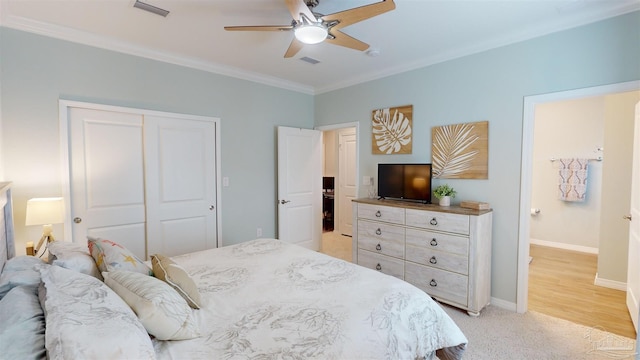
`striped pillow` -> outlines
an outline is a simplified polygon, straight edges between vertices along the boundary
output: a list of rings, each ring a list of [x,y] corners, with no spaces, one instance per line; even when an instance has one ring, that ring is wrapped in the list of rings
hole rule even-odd
[[[200,309],[201,298],[195,283],[186,271],[186,270],[169,258],[159,254],[151,255],[152,266],[154,274],[157,278],[164,281],[177,291],[187,302],[189,306],[195,309]]]

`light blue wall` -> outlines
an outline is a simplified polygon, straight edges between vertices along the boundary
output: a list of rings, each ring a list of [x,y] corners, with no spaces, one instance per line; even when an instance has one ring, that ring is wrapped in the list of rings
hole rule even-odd
[[[360,175],[375,175],[377,162],[430,161],[431,126],[489,120],[489,180],[448,180],[458,191],[458,198],[489,201],[494,209],[492,297],[515,303],[516,289],[518,218],[523,100],[525,96],[640,79],[640,12],[613,19],[359,85],[315,96],[311,96],[259,84],[12,30],[0,27],[0,99],[1,109],[3,174],[5,179],[14,181],[17,234],[20,242],[26,199],[37,196],[61,194],[58,140],[58,98],[218,117],[222,119],[222,175],[230,178],[231,186],[222,190],[223,243],[228,244],[255,238],[255,227],[263,227],[265,237],[275,235],[275,125],[308,127],[357,121],[361,123]],[[371,156],[370,115],[372,109],[405,104],[414,105],[414,137],[413,156]]]
[[[315,124],[320,125],[357,121],[361,123],[360,162],[360,175],[376,176],[377,162],[429,162],[431,158],[431,127],[441,125],[489,120],[489,180],[434,180],[434,186],[445,182],[451,184],[458,192],[457,200],[466,199],[490,202],[494,210],[493,233],[492,296],[510,302],[516,302],[517,257],[523,110],[523,98],[527,96],[629,81],[640,79],[640,12],[635,12],[624,16],[450,61],[394,76],[315,96]],[[412,155],[371,155],[371,133],[370,114],[373,109],[407,104],[413,104],[414,143]]]
[[[255,238],[257,227],[261,227],[265,236],[275,236],[276,222],[275,128],[279,125],[313,128],[313,96],[201,71],[0,27],[0,49],[2,56],[0,79],[3,170],[4,179],[14,182],[17,242],[27,242],[24,215],[27,199],[39,196],[56,196],[62,194],[58,123],[58,100],[63,99],[216,117],[221,118],[221,133],[222,175],[230,178],[230,186],[222,189],[222,238],[224,244],[236,243]]]

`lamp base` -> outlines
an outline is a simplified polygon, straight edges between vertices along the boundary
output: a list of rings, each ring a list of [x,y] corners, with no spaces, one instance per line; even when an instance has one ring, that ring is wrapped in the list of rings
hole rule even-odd
[[[26,247],[26,255],[33,256],[35,256],[35,252],[33,242],[27,242]]]
[[[46,240],[45,249],[48,244],[49,243],[55,241],[55,240],[52,234],[50,233],[48,234],[43,234],[41,238],[38,242],[37,248],[36,246],[34,249],[34,255],[36,255],[40,250],[43,244]]]

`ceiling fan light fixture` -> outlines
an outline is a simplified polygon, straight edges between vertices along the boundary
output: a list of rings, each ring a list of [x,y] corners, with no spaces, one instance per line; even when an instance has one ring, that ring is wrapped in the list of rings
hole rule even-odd
[[[327,38],[328,33],[328,29],[320,24],[312,24],[308,25],[302,25],[294,29],[294,34],[296,39],[306,44],[315,44],[319,43],[323,41]]]

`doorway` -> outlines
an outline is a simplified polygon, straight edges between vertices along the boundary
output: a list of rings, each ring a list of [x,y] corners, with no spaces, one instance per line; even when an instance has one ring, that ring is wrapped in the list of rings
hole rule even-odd
[[[530,237],[544,237],[540,231],[532,232],[532,221],[536,221],[546,213],[545,206],[555,206],[551,203],[542,206],[532,199],[532,194],[535,187],[534,180],[536,161],[534,154],[539,140],[535,128],[537,126],[538,116],[545,105],[556,102],[569,102],[594,97],[606,97],[614,94],[631,92],[640,90],[640,81],[625,83],[529,97],[525,98],[525,107],[523,127],[523,143],[521,176],[520,221],[518,260],[518,278],[516,310],[523,314],[528,308],[529,282],[529,251],[531,242]],[[572,153],[566,151],[550,156],[546,154],[546,166],[551,168],[552,158],[565,156],[590,158],[597,177],[598,168],[606,161],[616,161],[618,157],[613,152],[614,148],[606,149],[594,142],[589,150],[577,150]],[[603,241],[602,230],[598,227],[595,231],[596,239],[586,243],[571,241],[554,241],[561,243],[558,247],[564,250],[574,250],[598,253],[601,249],[611,249],[611,244],[600,245]],[[598,225],[606,226],[606,216],[622,215],[628,209],[619,211],[606,208],[606,200],[602,200],[597,209],[598,213],[594,215]],[[591,281],[599,285],[615,288],[625,284],[607,280],[605,276],[600,279],[599,274]],[[591,183],[587,185],[592,197],[599,197],[600,189],[594,189]],[[551,197],[555,196],[554,187],[557,182],[548,189]],[[607,156],[603,156],[604,150],[613,150]],[[598,268],[602,270],[602,266],[603,259],[599,259]],[[608,250],[604,250],[601,257],[606,259]],[[597,162],[601,156],[604,162]],[[570,219],[564,219],[565,226]],[[574,136],[580,137],[579,130]],[[606,183],[606,174],[602,181]],[[617,236],[625,241],[624,236]],[[577,207],[571,210],[581,210]],[[554,244],[550,242],[542,245]],[[626,258],[627,249],[624,248]],[[630,194],[626,194],[627,200]],[[558,201],[554,198],[556,205]]]
[[[328,185],[323,187],[323,221],[322,252],[329,255],[348,261],[352,261],[352,208],[351,201],[357,197],[358,191],[358,174],[359,152],[358,146],[359,124],[355,122],[319,127],[315,128],[323,132],[323,182]]]

